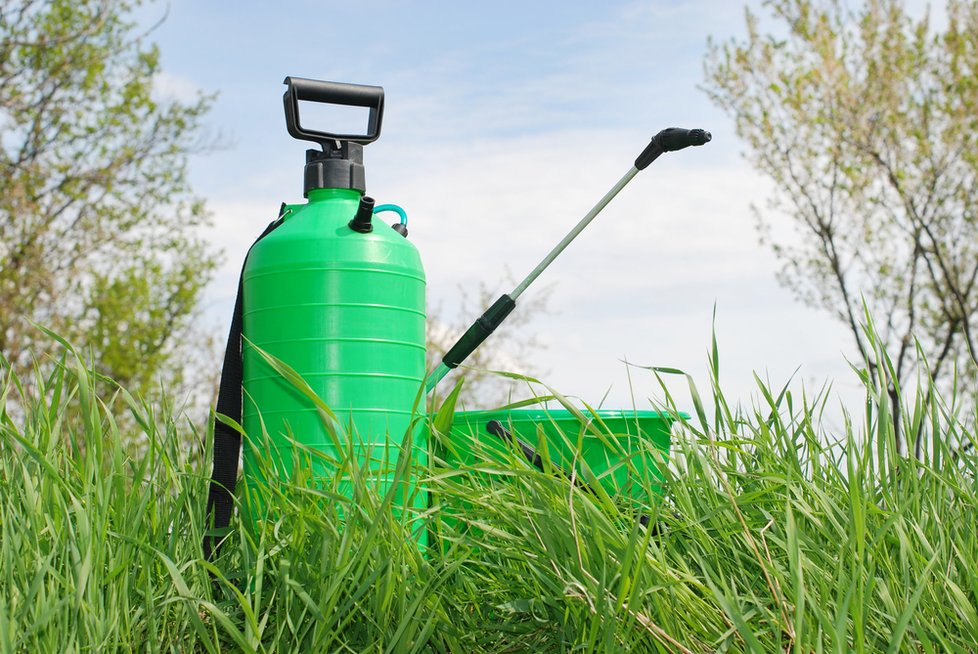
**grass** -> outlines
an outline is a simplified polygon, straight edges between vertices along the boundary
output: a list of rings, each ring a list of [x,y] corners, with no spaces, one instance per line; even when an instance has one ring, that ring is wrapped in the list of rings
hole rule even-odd
[[[978,647],[978,472],[973,413],[961,415],[965,397],[905,394],[903,423],[921,430],[928,445],[919,461],[895,452],[892,417],[866,374],[866,416],[831,434],[819,425],[829,395],[806,396],[757,384],[762,403],[749,409],[731,405],[711,378],[712,406],[706,405],[690,380],[691,401],[673,399],[664,383],[661,410],[694,414],[675,431],[671,458],[664,470],[664,500],[657,503],[648,529],[606,494],[590,495],[511,456],[487,455],[457,470],[436,459],[420,468],[401,456],[392,491],[383,495],[353,459],[329,462],[345,481],[297,479],[247,499],[268,507],[274,518],[249,526],[236,519],[215,562],[206,562],[201,553],[211,434],[196,432],[165,406],[151,406],[119,389],[112,398],[93,394],[99,378],[68,349],[63,359],[28,384],[5,372],[0,399],[0,652],[160,651],[165,652],[620,652],[974,652]],[[390,509],[404,489],[433,492],[440,500],[419,514]],[[452,395],[432,418],[437,439],[451,424]],[[465,506],[461,521],[447,528],[440,514],[446,505]],[[439,528],[439,547],[418,547],[418,531]],[[649,370],[659,376],[679,371]]]

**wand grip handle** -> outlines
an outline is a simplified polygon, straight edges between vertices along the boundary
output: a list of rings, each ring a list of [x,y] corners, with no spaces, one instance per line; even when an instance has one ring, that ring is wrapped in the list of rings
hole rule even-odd
[[[472,353],[503,321],[516,307],[515,301],[508,295],[504,294],[477,320],[473,323],[463,335],[449,350],[444,356],[442,362],[448,369],[454,369]]]

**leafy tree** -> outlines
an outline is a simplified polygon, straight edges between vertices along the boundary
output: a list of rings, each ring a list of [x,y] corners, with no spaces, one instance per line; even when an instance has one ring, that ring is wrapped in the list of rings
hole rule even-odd
[[[186,178],[188,153],[207,146],[199,137],[199,123],[211,99],[202,95],[189,103],[158,97],[153,82],[159,72],[159,54],[127,17],[136,5],[120,0],[8,0],[0,5],[0,353],[21,370],[54,345],[50,339],[40,338],[30,321],[48,326],[89,351],[98,370],[138,392],[152,391],[160,374],[178,380],[183,367],[181,348],[187,341],[197,301],[217,262],[197,230],[208,219],[202,202],[192,195]]]
[[[935,31],[927,17],[913,19],[898,0],[869,0],[855,10],[840,0],[774,0],[764,3],[772,21],[762,31],[760,18],[747,11],[747,39],[711,45],[705,64],[706,88],[713,101],[734,115],[751,163],[774,182],[775,190],[764,212],[755,208],[763,239],[781,260],[780,282],[806,304],[827,310],[848,326],[861,358],[873,378],[883,364],[860,327],[863,303],[875,317],[894,366],[888,391],[895,417],[899,418],[897,384],[913,381],[917,338],[933,379],[947,379],[975,360],[978,337],[978,4],[949,0],[947,27]],[[793,225],[793,233],[785,234],[784,223]]]

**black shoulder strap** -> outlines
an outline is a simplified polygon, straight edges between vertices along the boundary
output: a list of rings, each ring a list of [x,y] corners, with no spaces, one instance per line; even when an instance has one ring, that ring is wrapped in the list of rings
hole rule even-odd
[[[228,526],[233,508],[240,449],[240,435],[236,430],[220,421],[215,421],[212,476],[205,515],[208,529],[203,541],[203,551],[209,561],[220,547],[220,532]],[[241,345],[242,327],[243,293],[242,285],[244,269],[247,259],[246,255],[239,280],[233,314],[226,347],[216,408],[216,413],[222,414],[240,424],[242,412],[242,383],[243,369]],[[269,225],[248,250],[248,255],[257,243],[281,225],[286,214],[286,206],[283,202],[278,218]]]

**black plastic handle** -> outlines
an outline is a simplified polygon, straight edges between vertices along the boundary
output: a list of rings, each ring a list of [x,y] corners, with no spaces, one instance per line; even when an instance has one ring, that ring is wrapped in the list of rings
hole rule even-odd
[[[508,294],[504,294],[474,323],[468,329],[463,335],[445,354],[442,363],[450,369],[454,369],[491,335],[516,307],[515,301]]]
[[[525,459],[538,470],[545,471],[543,460],[536,450],[508,431],[499,420],[489,420],[486,426],[486,431],[490,434],[495,436],[508,443],[515,443],[520,449]],[[573,476],[561,467],[551,462],[551,466],[555,474],[559,477],[572,482],[578,488],[593,495],[598,495],[590,486],[575,475]],[[646,514],[639,514],[639,521],[641,525],[648,526],[651,518]],[[653,524],[653,528],[658,534],[658,526]]]
[[[288,87],[283,97],[288,133],[296,139],[312,141],[321,144],[325,150],[329,144],[338,141],[348,141],[363,144],[371,143],[380,137],[384,103],[384,88],[377,86],[363,85],[316,80],[290,76],[285,78],[284,83]],[[326,104],[364,107],[369,109],[367,134],[345,134],[309,129],[301,126],[298,105],[300,100]]]
[[[512,435],[502,424],[499,420],[490,420],[486,425],[486,431],[490,434],[495,436],[508,443],[516,443],[524,457],[528,462],[540,471],[544,471],[544,465],[541,456],[530,446],[518,438]],[[566,473],[563,474],[566,478]]]
[[[487,432],[508,443],[515,443],[520,449],[525,459],[538,470],[545,471],[543,459],[535,449],[511,433],[497,420],[490,420],[486,426]],[[597,495],[593,489],[585,482],[575,475],[571,474],[555,463],[551,462],[551,467],[555,475],[565,480],[570,481],[577,487],[593,495]]]

